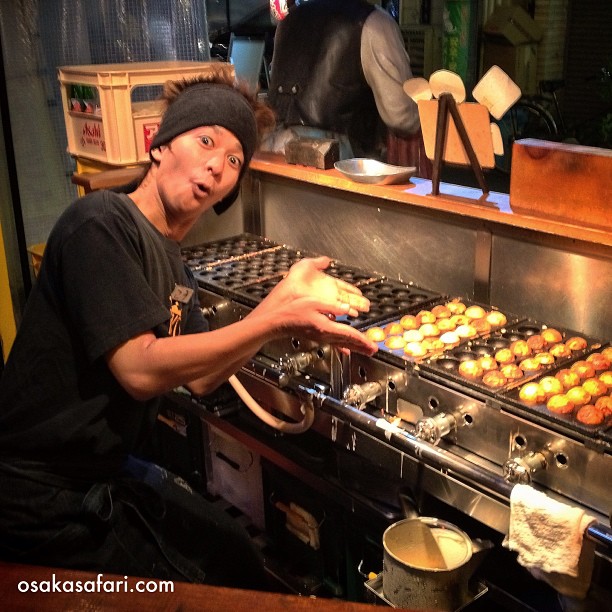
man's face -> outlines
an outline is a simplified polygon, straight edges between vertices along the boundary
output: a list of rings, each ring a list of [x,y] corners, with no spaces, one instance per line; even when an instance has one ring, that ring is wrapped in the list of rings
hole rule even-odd
[[[219,126],[202,126],[179,135],[166,146],[161,147],[158,158],[157,187],[164,207],[168,215],[186,220],[195,218],[228,195],[236,185],[244,162],[244,155],[241,144],[231,131]]]

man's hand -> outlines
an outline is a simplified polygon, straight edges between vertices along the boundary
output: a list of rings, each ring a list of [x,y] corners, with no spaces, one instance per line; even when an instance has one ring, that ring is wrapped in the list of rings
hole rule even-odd
[[[342,280],[331,277],[323,272],[329,265],[331,261],[328,257],[306,258],[293,265],[288,274],[273,290],[263,302],[252,312],[252,316],[266,315],[273,318],[277,336],[299,335],[321,342],[332,344],[343,352],[354,351],[370,355],[377,351],[377,345],[369,340],[366,336],[346,323],[337,322],[336,317],[348,315],[354,317],[369,310],[370,302],[362,294],[358,288]]]
[[[330,276],[322,272],[332,263],[330,258],[323,256],[316,258],[306,258],[293,265],[288,274],[272,293],[278,292],[291,300],[306,297],[346,309],[344,313],[356,318],[360,312],[369,312],[370,301],[363,296],[358,288],[345,281]]]

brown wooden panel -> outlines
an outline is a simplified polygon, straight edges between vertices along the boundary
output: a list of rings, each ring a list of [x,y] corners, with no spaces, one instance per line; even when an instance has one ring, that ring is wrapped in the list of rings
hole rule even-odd
[[[516,141],[513,146],[510,192],[510,203],[512,211],[606,229],[612,229],[612,216],[610,208],[610,198],[612,194],[612,150],[531,139]]]

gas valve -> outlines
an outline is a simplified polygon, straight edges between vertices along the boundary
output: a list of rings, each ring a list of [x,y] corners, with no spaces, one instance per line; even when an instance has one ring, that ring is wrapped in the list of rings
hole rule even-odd
[[[546,458],[542,452],[532,452],[521,457],[512,458],[506,461],[503,467],[503,475],[505,480],[510,483],[517,484],[530,484],[534,473],[541,469],[545,469],[547,465]]]
[[[329,353],[329,348],[318,348],[308,352],[299,352],[292,355],[287,355],[279,359],[279,368],[281,372],[281,377],[280,382],[283,387],[283,381],[287,382],[287,378],[291,378],[300,373],[306,368],[315,362],[326,358]]]
[[[376,381],[372,381],[359,385],[355,384],[347,388],[344,394],[344,401],[352,406],[356,407],[361,410],[365,407],[367,403],[372,401],[383,394],[385,385]]]
[[[432,417],[421,419],[416,423],[416,429],[415,434],[417,438],[435,445],[445,436],[457,428],[457,418],[452,413],[440,413]]]

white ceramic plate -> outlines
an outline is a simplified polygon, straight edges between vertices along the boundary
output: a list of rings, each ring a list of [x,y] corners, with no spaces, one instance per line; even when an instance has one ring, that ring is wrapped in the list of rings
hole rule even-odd
[[[369,158],[353,158],[336,162],[334,163],[335,168],[350,180],[361,183],[380,185],[396,184],[406,182],[416,171],[416,167],[395,166]]]

